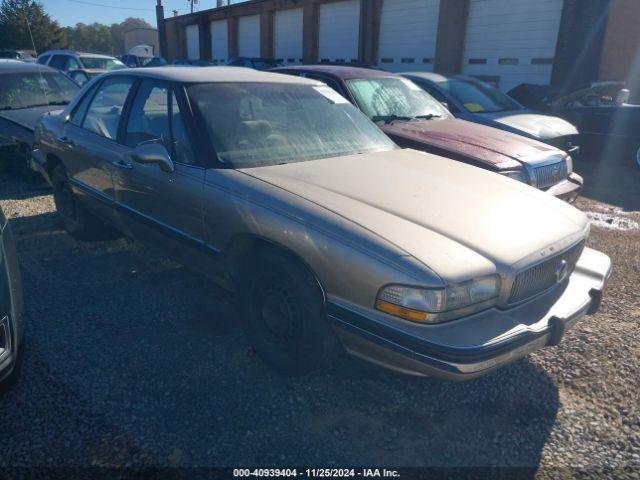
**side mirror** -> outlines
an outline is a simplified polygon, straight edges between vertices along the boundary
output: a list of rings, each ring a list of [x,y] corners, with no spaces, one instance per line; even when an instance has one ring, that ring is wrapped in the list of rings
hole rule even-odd
[[[166,149],[163,145],[156,143],[145,143],[136,147],[132,153],[132,159],[136,162],[142,164],[157,164],[163,172],[172,173],[175,170],[174,165]]]
[[[630,90],[628,89],[621,89],[616,96],[615,101],[616,105],[621,105],[627,103],[630,97]]]

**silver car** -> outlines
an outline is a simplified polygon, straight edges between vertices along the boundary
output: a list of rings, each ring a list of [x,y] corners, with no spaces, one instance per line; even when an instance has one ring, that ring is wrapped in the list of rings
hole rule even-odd
[[[319,81],[231,67],[185,69],[147,69],[109,73],[89,83],[62,115],[45,117],[36,131],[35,161],[52,184],[58,213],[70,234],[89,238],[106,223],[137,239],[159,245],[188,266],[214,279],[237,295],[240,324],[257,352],[267,363],[287,374],[303,374],[330,363],[342,350],[401,372],[459,380],[477,377],[546,345],[555,345],[581,316],[596,312],[611,266],[608,256],[584,246],[590,229],[586,216],[573,207],[518,181],[431,154],[399,148],[348,101]]]
[[[22,289],[16,251],[11,228],[0,208],[0,391],[12,383],[16,378],[20,365],[22,349],[23,329],[23,308]]]

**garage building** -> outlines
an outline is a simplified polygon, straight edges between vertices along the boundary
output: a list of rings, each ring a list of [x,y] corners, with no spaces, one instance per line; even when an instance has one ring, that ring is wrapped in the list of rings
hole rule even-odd
[[[521,83],[576,85],[598,80],[622,80],[632,66],[640,40],[640,33],[627,18],[640,18],[640,2],[633,0],[273,0],[252,0],[165,19],[163,9],[158,0],[158,28],[164,55],[170,60],[178,58],[202,59],[224,64],[230,57],[241,56],[274,58],[285,64],[324,62],[371,65],[391,71],[429,71],[476,76],[507,90]]]

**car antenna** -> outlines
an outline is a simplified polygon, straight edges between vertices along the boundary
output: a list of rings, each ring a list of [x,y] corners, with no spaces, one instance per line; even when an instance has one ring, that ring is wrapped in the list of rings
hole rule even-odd
[[[42,80],[41,87],[44,98],[48,108],[48,115],[51,115],[51,107],[45,87],[46,81],[43,75],[41,70],[39,68],[39,74]],[[25,11],[22,11],[27,27],[27,28],[32,45],[34,53],[38,56],[37,50],[31,28],[30,23]]]

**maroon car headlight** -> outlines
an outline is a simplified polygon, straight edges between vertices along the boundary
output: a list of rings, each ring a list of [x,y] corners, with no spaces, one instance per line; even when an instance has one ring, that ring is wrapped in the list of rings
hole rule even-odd
[[[498,275],[490,275],[462,283],[450,285],[440,289],[424,288],[401,285],[387,285],[379,291],[376,301],[376,309],[397,317],[416,322],[425,323],[437,323],[467,315],[494,305],[497,301],[500,289],[500,280]]]
[[[529,185],[531,184],[530,178],[525,169],[515,169],[517,170],[512,170],[501,172],[499,172],[503,175],[518,181],[525,183]]]

